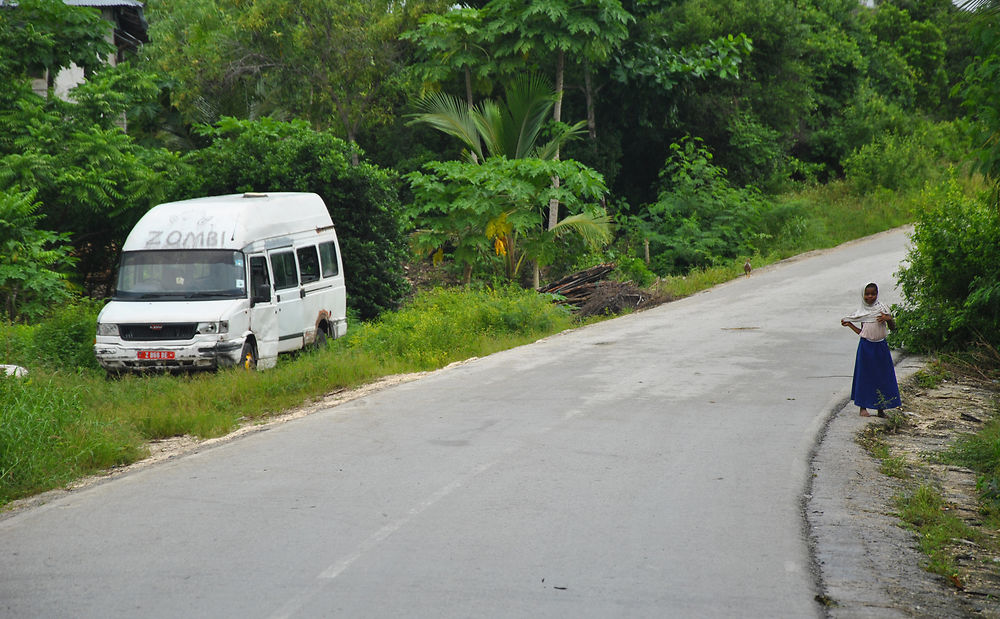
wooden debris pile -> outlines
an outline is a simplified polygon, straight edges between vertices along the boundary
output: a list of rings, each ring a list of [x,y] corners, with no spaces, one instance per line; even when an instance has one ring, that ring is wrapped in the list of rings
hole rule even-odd
[[[612,315],[634,310],[655,303],[650,294],[638,288],[630,282],[604,281],[604,278],[613,271],[616,266],[613,262],[592,267],[567,276],[540,288],[539,292],[557,294],[565,298],[561,303],[575,307],[579,317],[585,317],[595,315]]]
[[[584,317],[599,315],[615,315],[638,309],[650,299],[650,295],[639,289],[630,282],[605,281],[597,284],[593,292],[585,303],[579,308],[579,316]]]
[[[604,263],[566,276],[556,281],[539,288],[539,292],[556,294],[566,298],[562,303],[581,307],[590,298],[597,286],[615,267],[615,263]]]

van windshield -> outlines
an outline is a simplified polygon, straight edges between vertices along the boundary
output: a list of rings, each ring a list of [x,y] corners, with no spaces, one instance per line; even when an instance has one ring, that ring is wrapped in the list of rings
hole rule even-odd
[[[158,250],[125,252],[122,257],[115,297],[116,300],[208,300],[246,297],[244,256],[242,252],[230,250]]]

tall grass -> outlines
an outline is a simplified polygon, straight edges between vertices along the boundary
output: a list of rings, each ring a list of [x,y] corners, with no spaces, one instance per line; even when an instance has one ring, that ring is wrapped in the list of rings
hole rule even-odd
[[[435,290],[417,296],[406,308],[384,315],[382,320],[353,327],[348,336],[332,343],[327,349],[282,357],[275,369],[251,373],[235,369],[192,375],[126,376],[114,382],[92,367],[72,367],[71,343],[57,342],[47,349],[43,346],[66,324],[66,316],[57,317],[55,326],[0,325],[5,334],[17,334],[17,343],[7,342],[12,355],[0,361],[21,363],[31,369],[30,379],[0,379],[0,503],[58,486],[88,473],[135,461],[145,455],[145,441],[181,435],[213,437],[339,389],[355,387],[390,374],[437,369],[454,361],[513,347],[570,327],[570,314],[534,292],[512,288],[491,291]],[[74,321],[93,323],[95,312]],[[93,334],[83,334],[89,350]]]
[[[824,185],[804,186],[773,198],[773,204],[764,217],[764,231],[756,243],[757,251],[750,259],[755,269],[809,251],[834,247],[842,243],[912,223],[925,197],[923,190],[911,189],[894,191],[879,187],[867,194],[859,194],[847,181],[835,181]],[[719,262],[713,266],[693,270],[682,276],[669,276],[657,281],[656,290],[668,298],[683,297],[743,275],[743,258]],[[970,197],[987,189],[982,177],[948,176]]]
[[[61,485],[82,475],[132,461],[141,456],[143,451],[137,434],[130,428],[91,416],[82,404],[77,390],[58,387],[46,380],[14,378],[0,375],[0,486],[0,505],[15,498]]]

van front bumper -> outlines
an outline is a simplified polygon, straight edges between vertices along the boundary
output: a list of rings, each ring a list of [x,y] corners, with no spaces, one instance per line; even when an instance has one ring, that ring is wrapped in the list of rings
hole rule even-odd
[[[109,372],[140,372],[210,370],[220,367],[227,367],[239,364],[244,340],[199,341],[184,344],[146,343],[139,345],[133,343],[123,344],[119,342],[103,342],[99,336],[94,346],[95,355],[101,366]],[[153,358],[140,358],[140,352],[144,356]]]

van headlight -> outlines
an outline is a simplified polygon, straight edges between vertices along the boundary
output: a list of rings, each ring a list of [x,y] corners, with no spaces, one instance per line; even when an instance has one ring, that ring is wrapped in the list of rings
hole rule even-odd
[[[228,321],[220,321],[218,322],[206,322],[198,323],[197,328],[197,334],[223,334],[228,333]]]
[[[96,334],[100,336],[119,336],[119,329],[117,323],[97,323],[97,327]]]

